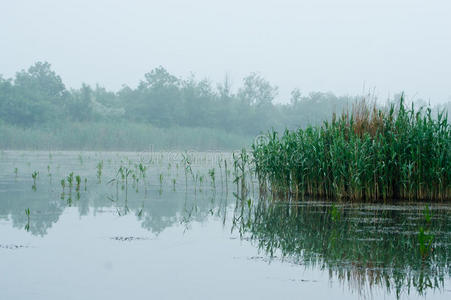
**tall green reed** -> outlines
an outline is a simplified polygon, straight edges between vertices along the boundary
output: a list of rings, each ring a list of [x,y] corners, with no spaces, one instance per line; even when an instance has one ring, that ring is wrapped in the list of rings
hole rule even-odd
[[[413,105],[407,108],[402,97],[398,105],[392,105],[386,110],[362,102],[354,105],[352,112],[343,113],[340,117],[334,115],[331,122],[324,122],[322,126],[290,131],[286,130],[280,137],[275,130],[252,144],[252,160],[261,188],[271,190],[273,194],[302,196],[310,195],[333,199],[372,200],[404,199],[409,200],[443,200],[451,198],[451,128],[445,112],[441,112],[434,118],[430,108],[415,109]]]

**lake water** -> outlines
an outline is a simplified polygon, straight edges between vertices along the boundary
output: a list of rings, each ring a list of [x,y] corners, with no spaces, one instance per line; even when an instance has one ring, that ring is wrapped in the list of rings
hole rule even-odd
[[[295,202],[279,202],[259,196],[256,182],[248,177],[248,192],[244,197],[234,182],[236,175],[230,153],[119,153],[71,152],[6,152],[0,154],[0,299],[232,299],[363,299],[451,299],[451,205],[444,203],[426,205],[421,203],[387,204],[343,204],[311,199]]]

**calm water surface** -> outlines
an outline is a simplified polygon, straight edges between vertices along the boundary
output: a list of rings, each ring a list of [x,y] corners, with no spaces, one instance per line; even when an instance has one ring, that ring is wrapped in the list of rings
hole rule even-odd
[[[126,298],[179,299],[363,299],[451,299],[451,206],[443,203],[431,205],[427,208],[424,203],[411,203],[402,205],[336,204],[322,201],[278,202],[259,198],[257,184],[248,181],[248,193],[244,200],[238,197],[231,154],[225,153],[110,153],[78,152],[5,152],[0,153],[0,279],[0,299],[122,299]],[[76,175],[80,175],[80,185],[77,191]],[[73,173],[72,188],[67,179]],[[39,171],[34,184],[32,174]],[[103,161],[100,174],[98,164]]]

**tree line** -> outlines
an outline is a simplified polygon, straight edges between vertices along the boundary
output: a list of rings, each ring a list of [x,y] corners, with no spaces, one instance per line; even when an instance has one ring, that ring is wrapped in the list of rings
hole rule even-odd
[[[54,72],[48,62],[37,62],[26,70],[18,71],[13,78],[0,77],[0,123],[26,128],[32,128],[42,126],[50,126],[64,122],[81,122],[118,121],[151,124],[156,127],[163,128],[178,126],[183,127],[201,127],[217,129],[244,135],[254,135],[272,128],[278,130],[286,128],[292,129],[321,122],[330,117],[332,111],[340,112],[358,99],[347,96],[338,97],[331,93],[311,93],[305,96],[297,89],[293,90],[288,104],[278,104],[274,101],[278,94],[278,89],[258,73],[252,73],[243,79],[241,86],[234,90],[227,78],[222,82],[215,84],[206,79],[198,80],[193,76],[182,78],[169,73],[164,67],[158,67],[148,72],[135,88],[124,86],[117,92],[110,91],[99,85],[93,86],[84,84],[78,89],[68,89],[60,76]]]

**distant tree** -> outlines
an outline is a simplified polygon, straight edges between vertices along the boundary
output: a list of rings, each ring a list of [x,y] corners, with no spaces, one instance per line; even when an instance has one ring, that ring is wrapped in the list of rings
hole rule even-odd
[[[257,73],[252,73],[243,79],[243,87],[240,88],[238,92],[238,97],[243,101],[249,105],[258,105],[256,106],[272,104],[272,102],[278,94],[278,88],[272,85],[265,79]]]
[[[232,86],[231,83],[230,78],[227,76],[225,76],[224,81],[221,83],[217,85],[217,88],[220,100],[225,102],[229,102],[232,98],[233,97],[231,87]]]
[[[215,91],[213,89],[210,82],[206,79],[198,81],[192,75],[188,80],[184,80],[181,88],[183,100],[183,125],[199,127],[199,126],[214,127],[216,123],[213,117],[215,111],[216,99]]]
[[[115,92],[109,91],[105,88],[97,84],[95,88],[95,89],[92,90],[93,95],[92,96],[92,100],[106,107],[111,108],[118,108],[121,104]]]
[[[292,89],[291,94],[290,103],[292,106],[296,106],[301,101],[302,95],[299,89],[297,88],[293,90]]]
[[[48,62],[37,62],[28,69],[18,72],[13,79],[5,79],[0,76],[0,119],[2,123],[24,126],[39,126],[43,124],[58,123],[65,120],[81,122],[99,120],[97,119],[148,123],[158,127],[182,126],[189,127],[205,127],[216,128],[239,134],[254,135],[272,128],[279,131],[285,128],[295,129],[311,124],[319,124],[330,117],[333,111],[339,113],[350,106],[358,97],[338,97],[331,93],[316,92],[303,96],[298,88],[291,92],[290,102],[286,104],[273,103],[278,93],[278,89],[257,73],[252,73],[243,79],[242,84],[234,94],[229,77],[219,84],[213,85],[208,79],[198,80],[193,76],[184,79],[171,74],[161,66],[145,74],[143,79],[136,88],[124,86],[116,93],[99,86],[92,88],[84,83],[79,89],[67,90],[60,77],[51,68]]]
[[[64,101],[68,95],[64,85],[61,79],[55,72],[51,70],[51,65],[46,62],[37,62],[28,69],[27,71],[23,70],[17,73],[12,83],[3,83],[4,87],[9,86],[10,91],[7,93],[9,100],[3,103],[3,108],[8,114],[8,118],[11,123],[24,126],[29,126],[40,123],[54,121],[62,116]]]
[[[67,107],[67,111],[71,119],[75,121],[88,121],[92,120],[93,115],[93,111],[92,102],[93,92],[90,86],[83,83],[81,89],[72,91],[71,98],[69,102],[68,100]]]
[[[64,95],[66,91],[65,85],[63,83],[61,77],[51,70],[51,65],[47,62],[37,62],[26,71],[23,70],[17,73],[14,82],[16,87],[24,92],[27,91],[35,97],[40,97],[41,99],[45,99],[49,101],[59,101]]]
[[[164,68],[161,66],[144,75],[145,79],[138,85],[137,89],[130,91],[121,91],[121,97],[125,107],[127,117],[131,119],[143,122],[149,122],[161,127],[176,125],[179,119],[181,107],[180,88],[180,80],[176,77],[172,75]]]
[[[148,73],[144,74],[145,80],[140,82],[139,88],[141,89],[145,88],[146,89],[166,88],[177,87],[180,81],[176,76],[172,75],[163,67],[159,66]]]
[[[5,79],[0,75],[0,120],[10,123],[17,123],[16,120],[17,114],[16,109],[14,106],[15,95],[14,94],[14,88],[11,79]]]

